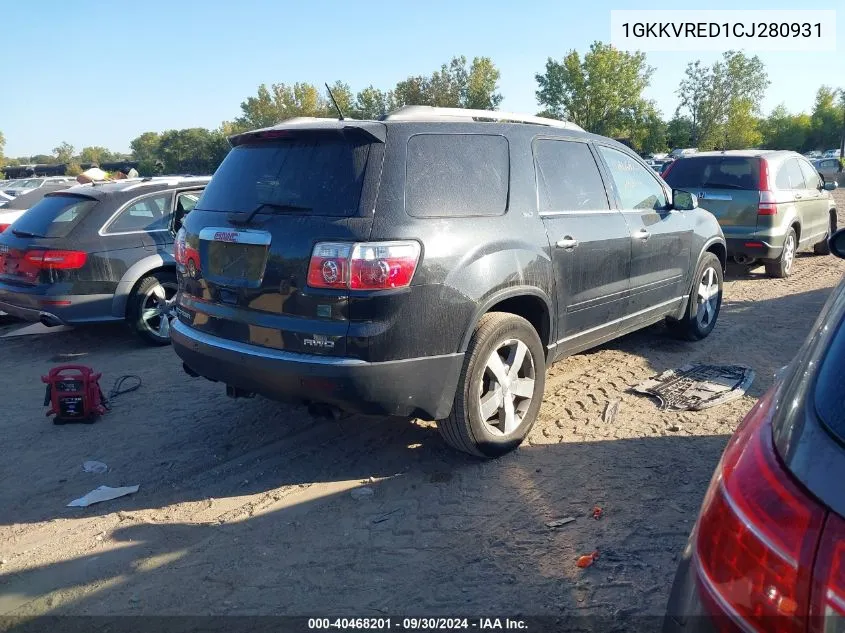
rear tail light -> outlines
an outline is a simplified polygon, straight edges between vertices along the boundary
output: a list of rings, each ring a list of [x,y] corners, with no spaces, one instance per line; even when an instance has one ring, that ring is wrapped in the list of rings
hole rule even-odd
[[[774,387],[751,410],[728,445],[705,498],[697,530],[696,545],[697,568],[704,602],[721,623],[734,620],[740,629],[750,630],[805,631],[809,612],[812,567],[826,511],[809,497],[781,466],[774,450],[771,425]]]
[[[51,250],[31,250],[24,254],[24,261],[36,269],[44,270],[48,269],[61,270],[69,270],[82,268],[85,264],[87,260],[87,253],[79,251]]]
[[[390,289],[407,287],[411,282],[420,256],[420,244],[414,241],[394,242],[336,243],[326,242],[316,244],[312,252],[307,278],[308,285],[315,288],[332,288],[362,290]]]
[[[666,178],[677,162],[677,158],[676,160],[670,162],[670,163],[661,174],[661,177],[665,180]]]
[[[10,225],[11,224],[8,224],[0,223],[0,233],[2,233],[6,231]]]
[[[827,521],[817,557],[817,562],[813,577],[811,625],[810,629],[811,633],[842,633],[845,629],[845,521],[837,515],[830,514]]]
[[[777,215],[777,203],[773,192],[769,190],[769,166],[766,159],[762,158],[758,160],[760,164],[759,183],[760,194],[758,206],[758,215]]]

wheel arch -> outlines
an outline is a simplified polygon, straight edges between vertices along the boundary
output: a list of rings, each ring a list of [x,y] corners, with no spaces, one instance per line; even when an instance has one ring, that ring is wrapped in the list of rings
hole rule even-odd
[[[536,330],[544,347],[545,352],[548,357],[548,346],[552,336],[552,303],[547,295],[539,288],[527,286],[522,286],[501,290],[492,294],[479,305],[474,314],[472,319],[461,340],[459,352],[465,352],[475,329],[482,317],[489,312],[504,312],[516,315],[526,319]]]
[[[126,271],[117,285],[112,306],[112,315],[121,318],[126,318],[130,298],[142,279],[152,274],[165,271],[176,273],[175,261],[163,257],[159,253],[144,258],[135,263]]]

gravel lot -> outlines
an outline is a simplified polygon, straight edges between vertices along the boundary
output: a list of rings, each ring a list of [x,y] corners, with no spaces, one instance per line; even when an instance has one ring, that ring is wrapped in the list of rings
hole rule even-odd
[[[143,348],[120,326],[3,338],[0,401],[3,452],[0,468],[0,615],[69,614],[210,614],[459,615],[552,615],[563,619],[584,614],[615,616],[620,627],[640,615],[662,615],[676,564],[718,457],[733,429],[799,347],[829,293],[845,271],[845,261],[804,254],[789,280],[770,280],[758,269],[748,274],[729,269],[722,313],[714,333],[700,344],[677,342],[659,325],[556,364],[550,369],[541,417],[522,449],[497,461],[482,463],[446,448],[431,422],[355,417],[340,421],[312,420],[302,409],[262,400],[229,400],[222,386],[186,377],[170,348]],[[692,361],[749,364],[758,374],[745,398],[704,412],[661,413],[650,400],[627,393],[629,387],[657,372]],[[69,357],[102,370],[104,391],[123,373],[141,376],[143,387],[114,401],[114,410],[94,425],[54,426],[44,418],[42,373]],[[100,485],[141,485],[138,494],[85,509],[67,508],[67,503]],[[588,570],[575,567],[577,556],[598,549],[602,557]],[[111,468],[106,474],[83,473],[81,463],[100,459]],[[613,424],[601,422],[606,403],[622,399]],[[547,521],[572,516],[577,521],[556,529],[547,528]],[[351,492],[364,486],[374,494],[359,498]],[[589,517],[595,505],[604,509],[600,521]],[[839,207],[845,211],[845,194],[837,192]]]

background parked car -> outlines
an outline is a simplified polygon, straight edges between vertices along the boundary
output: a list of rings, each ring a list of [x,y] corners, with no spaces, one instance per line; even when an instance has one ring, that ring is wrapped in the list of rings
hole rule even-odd
[[[68,188],[69,184],[65,182],[51,182],[31,191],[10,199],[0,208],[0,233],[4,232],[7,228],[30,208],[36,204],[41,200],[49,193],[63,190]]]
[[[184,216],[192,209],[209,178],[187,177],[183,178],[160,178],[77,186],[48,194],[0,235],[0,310],[22,319],[41,322],[47,326],[126,320],[139,335],[152,344],[169,344],[168,304],[176,292],[175,261],[172,254],[173,238]]]
[[[19,180],[11,186],[2,188],[5,194],[15,197],[41,187],[49,183],[64,183],[69,187],[76,183],[75,178],[67,176],[59,176],[55,177],[39,177]]]
[[[663,177],[673,188],[691,191],[697,194],[701,205],[716,216],[725,234],[729,255],[739,263],[748,264],[761,260],[765,264],[767,273],[774,277],[788,277],[791,273],[796,252],[803,247],[812,247],[817,254],[827,254],[827,237],[836,230],[836,212],[833,199],[828,192],[836,187],[836,183],[826,184],[806,158],[795,152],[759,150],[739,150],[720,152],[704,152],[678,159],[664,172]]]
[[[845,384],[845,279],[833,291],[799,353],[738,427],[718,464],[678,570],[668,605],[663,633],[727,630],[840,633],[845,622],[845,485]],[[845,259],[845,229],[832,236],[831,251]]]
[[[840,149],[838,148],[832,148],[834,149],[829,149],[824,152],[823,158],[830,158],[839,157],[840,155]]]
[[[812,163],[819,173],[827,181],[834,181],[839,182],[839,179],[842,178],[843,169],[839,157],[835,158],[818,159]]]
[[[698,152],[698,148],[677,148],[672,150],[669,154],[669,158],[675,159],[695,154]]]

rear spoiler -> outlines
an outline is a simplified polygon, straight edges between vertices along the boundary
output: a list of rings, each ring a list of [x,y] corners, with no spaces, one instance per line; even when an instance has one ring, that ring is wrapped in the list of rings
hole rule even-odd
[[[228,140],[233,147],[249,142],[269,140],[284,138],[292,138],[303,135],[317,133],[335,133],[343,135],[350,133],[362,134],[374,141],[382,143],[386,142],[386,126],[382,123],[374,121],[359,121],[346,119],[342,120],[306,117],[300,117],[287,120],[276,126],[241,133],[230,136]]]

